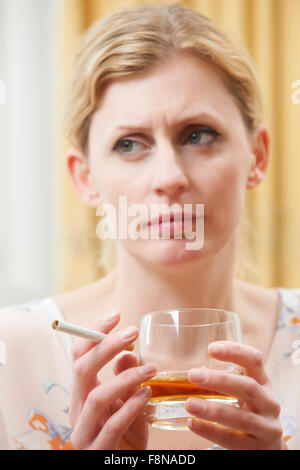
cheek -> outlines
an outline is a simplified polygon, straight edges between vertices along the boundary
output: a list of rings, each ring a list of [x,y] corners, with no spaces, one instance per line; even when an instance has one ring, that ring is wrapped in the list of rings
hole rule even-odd
[[[97,183],[97,187],[101,196],[103,202],[111,204],[117,207],[119,196],[125,194],[122,185],[124,185],[124,181],[120,178],[118,178],[118,173],[110,171],[108,168],[103,166],[98,172],[96,177]]]
[[[202,177],[202,185],[198,181],[197,185],[201,192],[201,187],[203,190],[203,195],[206,213],[210,218],[216,216],[221,223],[222,220],[235,219],[240,216],[244,203],[246,185],[242,167],[236,165],[236,161],[231,163],[218,164],[211,168],[205,175],[204,181]]]

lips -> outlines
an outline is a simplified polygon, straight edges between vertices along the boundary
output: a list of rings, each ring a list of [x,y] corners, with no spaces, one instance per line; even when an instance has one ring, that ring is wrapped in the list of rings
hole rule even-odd
[[[178,221],[183,223],[186,222],[190,221],[194,221],[196,220],[196,216],[194,214],[190,213],[169,213],[171,214],[165,213],[167,214],[162,214],[156,217],[155,217],[148,222],[148,225],[167,224]]]

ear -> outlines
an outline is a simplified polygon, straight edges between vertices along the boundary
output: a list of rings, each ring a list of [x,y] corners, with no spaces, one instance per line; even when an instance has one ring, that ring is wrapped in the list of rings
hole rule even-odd
[[[247,189],[252,189],[259,185],[264,178],[268,168],[269,160],[269,134],[267,129],[265,125],[260,125],[254,132],[250,138],[251,142],[251,162],[248,175],[247,184]]]
[[[75,191],[80,198],[82,200],[87,204],[92,207],[98,207],[102,202],[98,192],[95,186],[92,182],[88,159],[81,151],[74,148],[69,148],[65,156],[66,160],[66,168],[71,180],[73,186]]]

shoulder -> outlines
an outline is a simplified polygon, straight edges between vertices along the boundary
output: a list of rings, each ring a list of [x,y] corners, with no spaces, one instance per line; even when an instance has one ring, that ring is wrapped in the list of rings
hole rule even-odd
[[[7,305],[0,308],[0,321],[1,327],[7,327],[7,328],[15,326],[15,321],[17,320],[26,322],[28,319],[32,318],[32,316],[37,314],[37,310],[41,310],[41,300],[31,300],[23,303]]]
[[[300,288],[290,288],[280,287],[266,288],[242,281],[238,281],[242,294],[248,301],[249,303],[257,306],[257,308],[268,312],[277,312],[278,324],[278,328],[289,326],[293,327],[294,326],[300,324]]]
[[[0,368],[0,405],[5,431],[0,430],[0,434],[6,434],[10,445],[13,449],[17,448],[38,449],[63,448],[69,436],[69,430],[66,411],[68,404],[69,395],[70,373],[69,360],[65,354],[61,343],[56,333],[52,330],[50,321],[41,299],[18,304],[10,305],[0,308],[0,338],[5,346],[5,363]]]
[[[0,318],[1,326],[8,326],[14,324],[15,320],[26,321],[35,317],[43,311],[42,307],[41,300],[34,299],[34,300],[27,301],[22,303],[3,306],[0,309]]]
[[[42,306],[41,300],[33,300],[22,303],[9,305],[0,308],[0,339],[5,342],[21,346],[29,347],[29,342],[39,342],[39,338],[42,339],[48,331],[50,331],[48,318]]]
[[[277,288],[273,288],[265,287],[250,283],[245,281],[237,280],[237,289],[238,287],[240,297],[250,306],[254,309],[261,311],[269,312],[274,314],[274,312],[278,311],[280,303],[280,296]]]
[[[300,288],[287,288],[280,287],[278,290],[280,294],[281,300],[281,314],[279,324],[279,328],[287,327],[292,329],[296,326],[300,326]]]
[[[20,377],[31,377],[35,368],[34,364],[42,363],[49,352],[49,344],[51,344],[51,340],[49,323],[39,301],[35,300],[19,304],[10,305],[0,308],[0,338],[4,354],[5,364],[1,369],[2,392],[5,382],[8,387],[17,376],[20,381]]]
[[[68,358],[65,353],[64,344],[57,333],[53,331],[50,319],[41,299],[26,302],[21,304],[10,305],[0,308],[0,339],[4,345],[5,355],[6,360],[5,365],[1,370],[7,377],[22,371],[22,375],[30,376],[34,375],[36,370],[55,370],[58,364],[64,365],[62,358],[68,362]]]
[[[279,290],[281,297],[283,305],[284,303],[285,308],[292,312],[298,312],[300,309],[300,288],[285,288],[281,287],[277,289]]]

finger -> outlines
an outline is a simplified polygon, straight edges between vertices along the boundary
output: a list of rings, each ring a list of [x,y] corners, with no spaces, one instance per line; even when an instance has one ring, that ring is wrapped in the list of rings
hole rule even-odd
[[[202,368],[196,369],[191,369],[188,374],[188,379],[193,383],[206,390],[214,391],[228,397],[235,397],[245,403],[250,411],[264,415],[275,415],[278,411],[278,404],[271,396],[264,387],[260,385],[257,381],[250,377],[233,374],[214,369]]]
[[[247,375],[263,385],[269,382],[269,379],[266,373],[263,362],[263,355],[259,350],[251,346],[232,341],[219,341],[210,343],[208,350],[211,355],[219,360],[234,363],[245,368]]]
[[[114,356],[122,351],[124,347],[136,339],[138,335],[138,329],[134,326],[133,326],[107,336],[102,342],[97,344],[73,363],[73,379],[71,399],[70,416],[73,422],[75,422],[79,415],[83,405],[89,393],[97,384],[97,374]]]
[[[124,405],[124,401],[122,399],[118,399],[111,405],[110,409],[112,414],[116,412]]]
[[[89,328],[103,333],[108,334],[118,323],[120,319],[120,313],[114,310],[112,310],[101,316],[89,325]],[[95,346],[96,342],[90,340],[81,338],[77,338],[72,346],[72,356],[73,360],[76,360],[86,353]]]
[[[118,354],[123,351],[126,345],[128,345],[138,337],[138,328],[133,325],[115,333],[108,335],[104,340],[97,344],[90,350],[78,359],[74,365],[75,374],[79,375],[81,379],[95,375],[110,361]]]
[[[278,427],[274,422],[259,415],[257,415],[247,410],[237,408],[233,406],[225,404],[211,402],[207,400],[193,399],[187,399],[186,406],[187,411],[198,418],[204,419],[206,421],[211,421],[248,434],[252,438],[265,442],[267,439],[271,441],[278,439]]]
[[[132,353],[119,353],[121,354],[117,357],[113,368],[115,375],[117,375],[125,370],[126,370],[132,367],[136,367],[138,365],[138,361],[136,356]],[[121,398],[124,402],[128,400],[138,389],[138,387],[135,387],[135,388],[124,394]]]
[[[188,426],[191,431],[200,436],[226,449],[231,450],[250,450],[258,449],[257,441],[253,438],[244,433],[231,429],[227,428],[215,423],[207,422],[203,420],[196,418],[189,418],[188,421]]]
[[[91,446],[92,449],[105,449],[112,450],[117,448],[120,440],[140,414],[145,406],[151,395],[151,387],[147,386],[139,390],[120,408],[118,412],[113,415],[106,423]]]
[[[141,433],[143,433],[145,441],[145,446],[148,441],[149,427],[145,417],[143,413],[140,413],[136,418],[132,424],[128,428],[126,432],[126,440],[131,442],[135,449],[145,449],[141,441]],[[125,402],[120,399],[115,402],[110,408],[112,410],[112,414],[116,412],[123,406]],[[129,399],[136,393],[141,389],[137,388],[128,398]],[[151,397],[151,392],[150,395]]]
[[[121,352],[120,354],[116,356],[113,368],[115,375],[117,375],[127,369],[132,367],[136,367],[138,364],[138,360],[135,354],[131,353]]]
[[[82,382],[80,377],[81,373],[81,366],[75,371],[75,364],[78,365],[77,361],[89,351],[96,346],[96,343],[87,339],[78,338],[74,343],[72,347],[72,385],[70,402],[69,417],[72,427],[74,427],[77,419],[81,411],[82,406],[86,397],[90,390],[96,386],[98,382],[96,376],[91,376]],[[120,319],[120,314],[116,311],[110,311],[95,320],[90,326],[91,328],[104,333],[107,334],[116,326]]]
[[[111,405],[122,396],[129,391],[133,389],[155,375],[157,368],[155,364],[149,363],[146,365],[128,369],[121,373],[107,380],[107,381],[93,389],[89,394],[84,404],[76,426],[77,432],[82,435],[81,440],[87,445],[95,439],[104,424],[103,421],[104,417],[107,416],[108,410]]]

